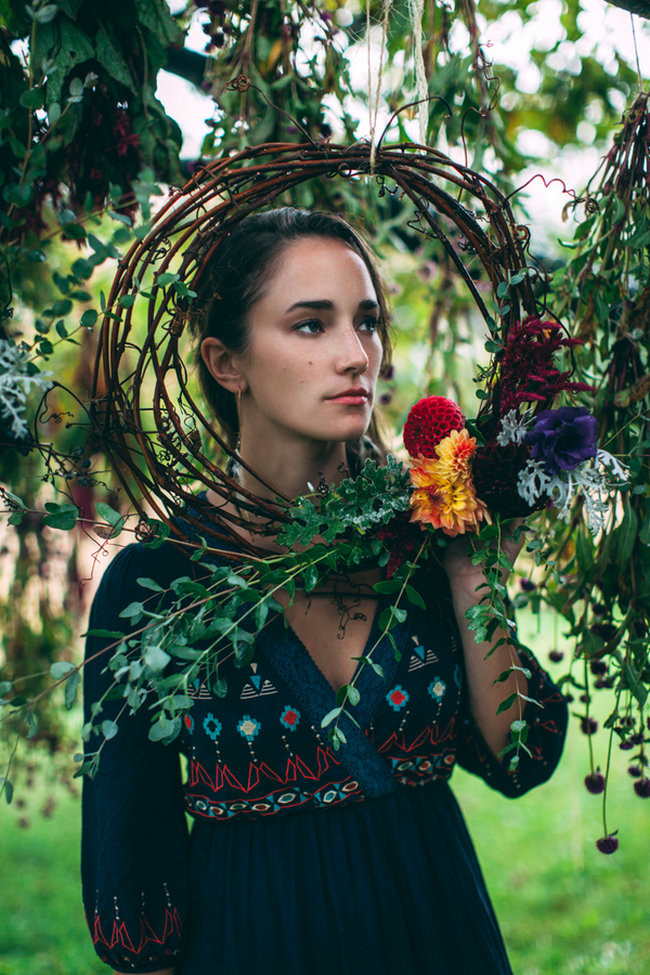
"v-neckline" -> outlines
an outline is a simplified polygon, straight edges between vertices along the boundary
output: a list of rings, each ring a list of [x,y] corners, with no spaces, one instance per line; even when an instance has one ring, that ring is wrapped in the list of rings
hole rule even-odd
[[[409,631],[406,625],[398,623],[389,636],[385,634],[378,640],[382,610],[387,603],[387,597],[380,598],[363,654],[377,641],[372,660],[382,668],[383,678],[369,665],[359,661],[357,667],[358,678],[355,683],[361,697],[354,707],[349,706],[339,719],[339,729],[344,733],[345,741],[331,753],[331,758],[346,768],[352,780],[356,780],[367,797],[376,797],[388,794],[395,789],[396,783],[388,762],[377,751],[367,733],[375,713],[391,689],[408,643]],[[322,726],[323,719],[337,706],[335,691],[291,626],[280,614],[260,632],[257,645],[263,656],[281,678],[294,697],[295,702],[303,712],[317,738],[328,736],[328,729]]]
[[[259,641],[262,652],[278,670],[308,711],[317,727],[328,712],[337,706],[336,697],[337,692],[318,665],[301,639],[286,618],[279,614],[268,629],[261,632],[267,635]],[[363,730],[367,727],[377,707],[390,688],[400,661],[402,648],[409,637],[400,626],[390,632],[397,647],[397,655],[389,635],[381,633],[379,622],[384,608],[389,604],[386,596],[380,596],[365,645],[359,657],[366,657],[370,648],[375,647],[370,659],[383,670],[383,677],[376,673],[370,663],[358,659],[352,679],[360,694],[359,704],[347,708]],[[314,696],[307,693],[310,688]],[[347,723],[354,728],[353,722]]]
[[[355,682],[361,677],[360,668],[366,669],[370,666],[362,660],[371,648],[382,641],[378,641],[379,628],[378,621],[383,609],[383,600],[381,596],[377,596],[373,610],[373,616],[366,640],[359,653],[354,657],[349,658],[357,661],[351,677],[347,684]],[[285,614],[283,624],[286,630],[290,632],[291,639],[298,645],[300,649],[309,659],[330,689],[335,698],[340,688],[346,684],[341,684],[338,688],[334,686],[319,665],[316,659]]]

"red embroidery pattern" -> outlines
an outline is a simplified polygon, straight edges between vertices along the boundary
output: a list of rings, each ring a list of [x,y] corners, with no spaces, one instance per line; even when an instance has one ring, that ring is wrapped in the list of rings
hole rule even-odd
[[[163,950],[163,955],[173,955],[180,949],[181,929],[181,920],[178,910],[174,908],[166,907],[164,919],[161,932],[157,932],[149,920],[144,917],[140,917],[140,929],[137,936],[133,937],[129,934],[126,924],[117,917],[113,922],[109,938],[103,932],[98,914],[95,915],[92,933],[93,941],[97,947],[103,946],[110,951],[120,947],[133,954],[138,955],[149,945],[168,946]],[[100,951],[99,954],[103,961],[111,964],[111,959]],[[169,947],[169,943],[176,944],[176,948]]]
[[[212,775],[196,758],[190,761],[185,789],[186,809],[193,815],[212,818],[231,818],[236,815],[260,816],[268,815],[309,803],[314,806],[328,805],[361,795],[358,783],[350,781],[349,777],[338,782],[327,782],[319,789],[304,789],[307,782],[318,783],[331,766],[339,766],[340,762],[329,749],[318,746],[315,758],[315,767],[311,767],[299,756],[288,756],[284,770],[277,771],[264,762],[249,762],[246,779],[236,776],[226,764],[216,763]],[[277,789],[255,796],[254,792],[260,786],[264,788],[265,780],[292,788]],[[232,799],[232,789],[242,794],[241,798]],[[192,791],[202,786],[208,786],[210,791]],[[219,792],[226,791],[227,798],[220,799]]]
[[[455,716],[449,720],[445,727],[441,729],[437,722],[425,728],[414,738],[408,743],[404,732],[394,731],[382,745],[375,745],[379,753],[386,754],[395,750],[403,754],[408,754],[428,743],[435,747],[447,741],[455,743],[457,734]],[[368,731],[369,739],[374,742],[374,732]]]
[[[397,780],[401,785],[421,785],[434,780],[444,781],[450,778],[455,761],[456,733],[456,721],[453,717],[443,729],[436,723],[423,729],[416,737],[409,742],[403,732],[393,732],[382,745],[375,744],[377,751],[390,761]],[[366,733],[374,744],[374,731],[370,730]],[[440,748],[444,742],[449,742],[449,746]]]
[[[262,776],[269,780],[285,785],[296,781],[299,777],[317,782],[329,768],[331,763],[338,766],[339,762],[329,748],[323,748],[319,746],[316,753],[317,769],[312,769],[298,756],[288,758],[283,772],[277,772],[264,762],[258,763],[249,762],[247,779],[245,782],[234,774],[227,764],[215,763],[214,777],[195,759],[190,760],[187,787],[192,788],[201,783],[208,785],[215,794],[227,786],[247,794],[257,787]]]
[[[196,816],[224,820],[243,815],[252,818],[273,815],[288,809],[293,810],[307,804],[319,808],[351,801],[362,801],[364,797],[357,782],[348,778],[338,782],[331,782],[313,791],[303,791],[298,785],[288,789],[276,789],[265,795],[257,798],[217,801],[205,796],[185,794],[187,811]]]

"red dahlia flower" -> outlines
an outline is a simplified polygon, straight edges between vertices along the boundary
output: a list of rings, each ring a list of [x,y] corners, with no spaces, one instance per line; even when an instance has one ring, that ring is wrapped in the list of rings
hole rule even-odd
[[[452,432],[462,430],[465,425],[465,419],[461,410],[453,401],[441,396],[431,396],[422,399],[411,408],[404,429],[403,438],[406,449],[412,457],[437,458],[436,446]]]

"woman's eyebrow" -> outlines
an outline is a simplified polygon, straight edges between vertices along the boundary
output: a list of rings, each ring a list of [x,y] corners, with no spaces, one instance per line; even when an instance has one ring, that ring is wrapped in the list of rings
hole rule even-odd
[[[284,313],[288,313],[298,308],[307,308],[319,310],[331,310],[334,306],[334,302],[328,299],[322,299],[318,300],[301,300],[294,303]],[[373,299],[365,299],[359,302],[359,310],[365,311],[370,310],[379,310],[378,302]]]

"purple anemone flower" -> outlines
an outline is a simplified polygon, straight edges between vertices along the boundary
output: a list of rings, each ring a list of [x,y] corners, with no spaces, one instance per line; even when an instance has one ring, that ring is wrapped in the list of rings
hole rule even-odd
[[[598,424],[596,420],[584,407],[563,407],[539,412],[535,425],[524,437],[533,458],[544,462],[548,473],[557,474],[561,470],[572,470],[581,463],[596,456]]]

